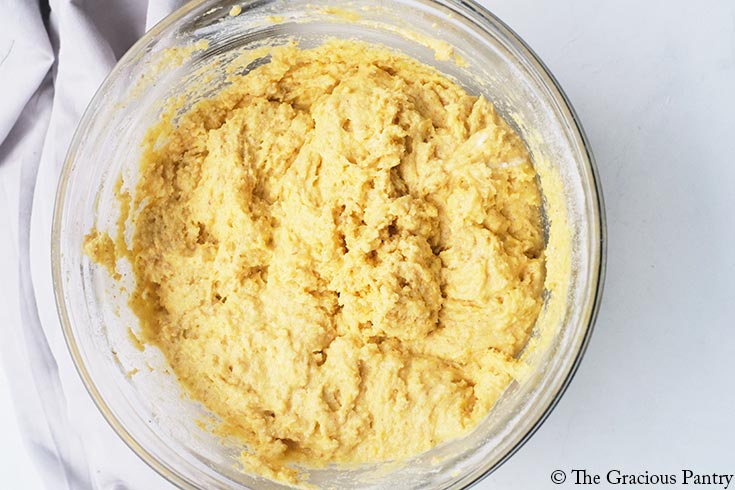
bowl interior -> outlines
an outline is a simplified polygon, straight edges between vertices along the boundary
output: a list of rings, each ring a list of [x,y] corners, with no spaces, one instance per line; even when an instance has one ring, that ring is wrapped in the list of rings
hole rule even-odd
[[[82,240],[92,227],[115,234],[118,224],[120,175],[123,190],[135,190],[143,133],[160,118],[166,99],[185,94],[187,102],[180,111],[223,87],[234,59],[245,49],[297,40],[302,47],[315,46],[330,37],[356,39],[384,45],[404,52],[458,80],[471,93],[487,97],[524,139],[534,160],[544,198],[548,270],[544,308],[535,329],[531,348],[524,354],[529,366],[527,374],[512,384],[482,424],[468,436],[444,444],[410,461],[310,471],[310,482],[325,488],[383,488],[389,483],[395,489],[462,488],[498,466],[527,438],[558,398],[574,370],[588,338],[600,281],[602,228],[599,199],[589,155],[574,116],[549,74],[504,25],[472,3],[401,0],[376,5],[368,1],[355,1],[339,9],[324,9],[311,0],[245,2],[241,15],[229,16],[232,1],[202,1],[191,3],[152,30],[127,53],[95,96],[72,142],[60,184],[53,232],[54,276],[60,316],[74,360],[96,403],[121,437],[153,467],[179,486],[195,488],[283,488],[280,484],[241,472],[237,462],[241,449],[236,441],[222,441],[199,425],[209,415],[202,405],[185,398],[159,350],[149,347],[141,351],[133,340],[139,322],[126,303],[134,285],[129,262],[119,260],[122,281],[113,281],[105,270],[82,255]]]

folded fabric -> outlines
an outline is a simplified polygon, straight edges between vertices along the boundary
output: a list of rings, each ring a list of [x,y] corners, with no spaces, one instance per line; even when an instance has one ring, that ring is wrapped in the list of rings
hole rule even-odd
[[[3,1],[0,25],[0,228],[4,235],[0,242],[0,321],[3,326],[0,353],[10,383],[20,427],[46,486],[51,489],[157,489],[174,488],[145,464],[116,435],[93,404],[76,371],[66,347],[56,311],[51,275],[50,250],[51,221],[59,173],[76,125],[98,87],[122,54],[148,29],[183,2],[175,0],[100,1],[58,0],[48,2]]]

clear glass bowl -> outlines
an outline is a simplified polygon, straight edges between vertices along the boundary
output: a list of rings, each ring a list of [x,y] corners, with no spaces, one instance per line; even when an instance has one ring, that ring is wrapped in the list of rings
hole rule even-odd
[[[236,441],[221,441],[195,423],[208,413],[202,406],[181,396],[180,388],[156,348],[137,349],[127,329],[136,330],[139,323],[127,306],[127,293],[134,286],[129,264],[118,263],[124,277],[118,283],[81,253],[83,237],[93,227],[114,232],[120,208],[115,197],[117,178],[123,174],[126,186],[135,187],[143,133],[160,117],[163,99],[186,93],[189,104],[218,90],[225,82],[225,66],[244,48],[296,39],[304,46],[313,46],[329,37],[361,39],[399,49],[457,79],[471,93],[484,94],[525,140],[536,166],[543,194],[549,268],[544,308],[533,335],[537,348],[525,357],[530,367],[527,375],[513,383],[480,426],[465,437],[444,444],[409,461],[311,471],[310,483],[329,488],[466,488],[502,464],[533,434],[559,399],[577,367],[590,336],[602,289],[605,253],[603,204],[590,151],[577,117],[556,81],[529,48],[503,23],[472,1],[428,0],[354,1],[335,9],[314,0],[259,0],[247,2],[196,0],[168,17],[139,40],[118,63],[90,104],[73,139],[60,180],[53,226],[53,275],[59,314],[72,357],[92,398],[119,436],[156,471],[181,488],[234,489],[277,489],[285,486],[241,472],[236,461],[240,450]],[[437,58],[431,39],[445,40],[465,63]],[[203,40],[209,42],[206,51],[180,49]],[[239,16],[227,15],[236,3],[243,8]]]

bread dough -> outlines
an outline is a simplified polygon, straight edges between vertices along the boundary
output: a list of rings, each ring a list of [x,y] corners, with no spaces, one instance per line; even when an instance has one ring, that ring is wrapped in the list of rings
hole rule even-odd
[[[141,321],[145,341],[160,348],[184,388],[221,420],[220,431],[247,444],[243,459],[250,470],[276,478],[295,478],[287,463],[317,466],[332,462],[355,463],[404,459],[465,433],[480,423],[511,380],[542,304],[544,263],[539,190],[526,147],[485,98],[476,98],[432,68],[393,51],[352,41],[331,41],[310,50],[288,45],[272,49],[270,62],[232,79],[232,84],[212,98],[199,102],[174,124],[168,119],[149,131],[133,206],[137,212],[131,254],[137,287],[130,304]],[[91,237],[86,250],[93,254],[98,236]]]

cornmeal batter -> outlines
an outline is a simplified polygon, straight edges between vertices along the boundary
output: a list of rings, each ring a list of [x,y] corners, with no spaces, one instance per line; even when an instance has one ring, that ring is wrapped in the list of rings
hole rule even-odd
[[[407,458],[467,432],[482,420],[510,382],[539,311],[545,274],[539,193],[535,173],[523,143],[484,98],[474,97],[433,69],[396,52],[355,42],[333,41],[304,51],[293,45],[272,49],[270,62],[238,77],[217,96],[197,104],[174,125],[167,121],[150,130],[132,208],[138,211],[130,256],[137,284],[131,304],[141,321],[145,341],[161,349],[185,389],[223,421],[222,432],[248,444],[243,458],[249,469],[276,478],[294,478],[286,463],[320,466],[332,462],[356,463]],[[109,250],[109,238],[95,233],[88,236],[86,251]]]

